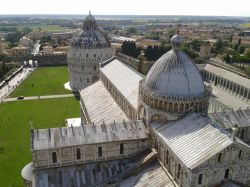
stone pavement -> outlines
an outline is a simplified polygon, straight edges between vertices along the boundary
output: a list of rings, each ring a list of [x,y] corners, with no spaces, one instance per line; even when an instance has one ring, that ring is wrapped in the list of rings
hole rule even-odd
[[[52,95],[38,96],[24,97],[23,99],[11,98],[4,99],[2,102],[8,102],[15,101],[30,100],[38,100],[47,99],[62,98],[74,97],[74,94],[65,94],[61,95]]]
[[[25,80],[32,72],[36,68],[24,68],[22,72],[19,73],[8,82],[9,83],[5,85],[5,86],[0,89],[0,102],[1,102],[7,98],[13,90]]]

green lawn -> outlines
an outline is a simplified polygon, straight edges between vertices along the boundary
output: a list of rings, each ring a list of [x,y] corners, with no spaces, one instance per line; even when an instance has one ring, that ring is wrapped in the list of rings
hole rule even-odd
[[[0,104],[0,148],[4,148],[4,153],[0,154],[0,187],[17,187],[24,186],[20,173],[23,167],[31,161],[30,142],[30,127],[29,122],[32,118],[34,128],[41,128],[56,127],[61,125],[65,125],[64,120],[68,118],[80,117],[79,102],[74,98],[66,98],[62,99],[35,100],[31,101],[21,101],[11,102]]]
[[[58,67],[40,67],[35,70],[21,85],[17,87],[10,97],[25,96],[34,96],[51,95],[68,94],[72,93],[71,91],[64,89],[64,84],[69,81],[68,80],[68,73],[67,66],[62,66]]]

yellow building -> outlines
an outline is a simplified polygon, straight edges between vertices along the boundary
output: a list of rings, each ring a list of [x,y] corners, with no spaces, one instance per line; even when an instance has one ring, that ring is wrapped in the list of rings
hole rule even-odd
[[[53,53],[53,47],[51,46],[44,46],[43,49],[43,54],[46,55],[52,55]]]
[[[15,56],[24,56],[29,54],[29,48],[21,45],[20,45],[16,47],[13,47],[12,50],[12,55]]]

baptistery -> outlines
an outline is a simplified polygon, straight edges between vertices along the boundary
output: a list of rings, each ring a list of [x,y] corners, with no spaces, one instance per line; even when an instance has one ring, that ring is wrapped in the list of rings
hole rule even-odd
[[[111,48],[110,42],[108,40],[100,30],[94,17],[90,12],[89,14],[85,19],[81,30],[75,35],[71,41],[70,46],[67,57],[68,66],[69,74],[70,87],[74,90],[78,91],[88,86],[99,79],[99,63],[105,61],[113,56],[113,52]]]

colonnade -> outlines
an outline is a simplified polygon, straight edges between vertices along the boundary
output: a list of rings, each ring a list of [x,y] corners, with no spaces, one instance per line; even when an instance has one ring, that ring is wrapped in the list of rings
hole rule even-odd
[[[244,86],[239,83],[237,83],[222,77],[215,74],[211,72],[205,70],[201,72],[205,81],[211,82],[216,86],[225,90],[230,93],[234,94],[236,96],[240,97],[245,100],[248,101],[250,100],[250,84],[248,88]]]
[[[206,95],[199,97],[188,98],[174,97],[169,98],[162,96],[154,95],[150,93],[150,91],[145,88],[143,84],[143,81],[141,81],[139,87],[139,98],[147,105],[152,108],[163,110],[167,112],[180,113],[184,113],[189,111],[200,112],[207,112],[208,104],[208,99],[210,94],[208,88],[206,88]]]

